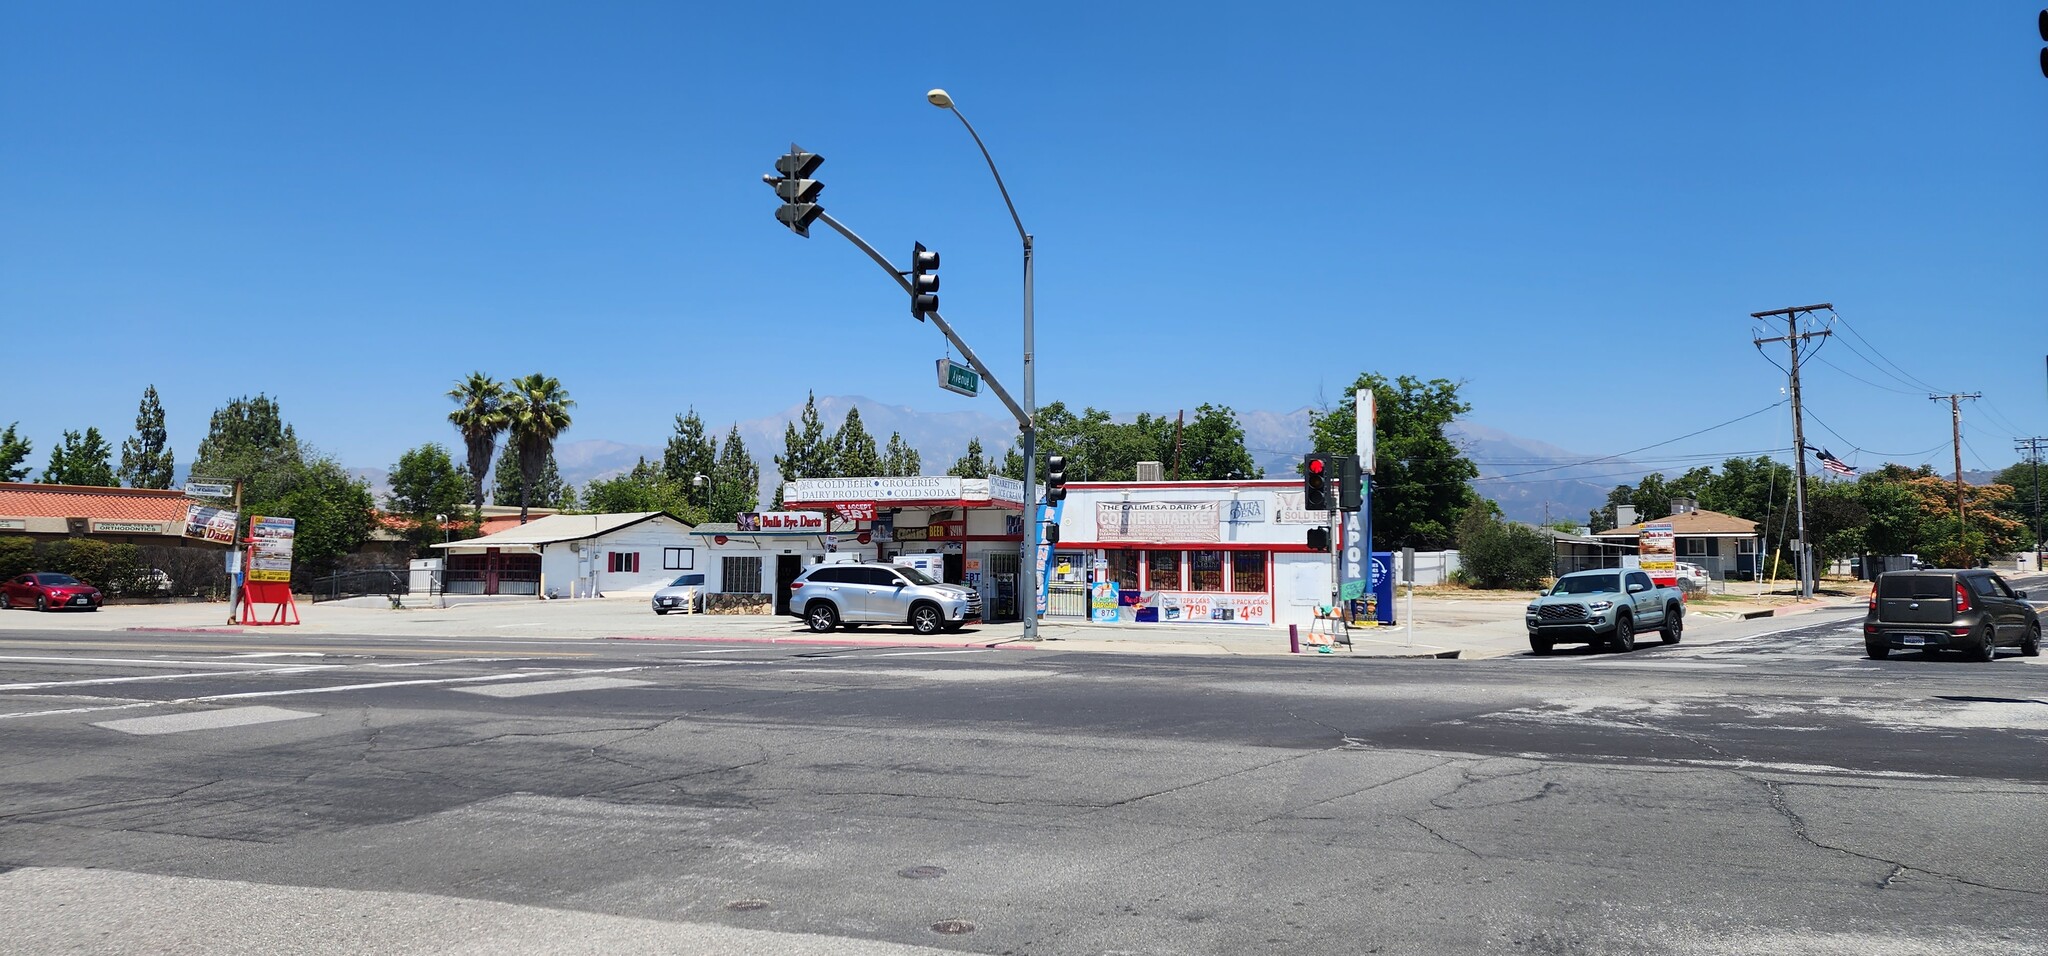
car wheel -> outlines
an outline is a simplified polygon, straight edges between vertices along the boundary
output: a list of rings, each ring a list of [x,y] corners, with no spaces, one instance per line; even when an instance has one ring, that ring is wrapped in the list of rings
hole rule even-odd
[[[1988,620],[1981,628],[1982,632],[1978,645],[1967,652],[1970,659],[1979,662],[1990,662],[1996,659],[1995,629]]]
[[[5,592],[0,592],[0,610],[9,610],[14,609],[10,598]]]
[[[929,604],[920,604],[913,608],[910,615],[910,623],[914,631],[920,635],[929,635],[937,633],[942,629],[944,622],[939,609]]]
[[[837,612],[831,604],[822,601],[812,604],[806,611],[806,621],[811,631],[818,633],[828,633],[835,629],[839,623]]]
[[[1632,621],[1628,615],[1624,614],[1617,617],[1615,626],[1609,641],[1610,649],[1618,653],[1626,653],[1635,649],[1635,639]]]
[[[1554,647],[1554,643],[1548,639],[1532,636],[1529,639],[1532,654],[1542,656],[1552,654]]]
[[[1867,655],[1870,659],[1881,660],[1888,658],[1891,649],[1888,644],[1866,641],[1866,649]]]
[[[1682,638],[1683,622],[1683,611],[1675,605],[1667,608],[1665,618],[1660,631],[1662,643],[1669,645],[1680,643]]]
[[[39,595],[36,600],[36,610],[40,612],[46,612],[50,610],[46,596]]]
[[[2020,651],[2022,655],[2032,657],[2040,655],[2041,626],[2038,620],[2030,625],[2027,633],[2020,645]]]

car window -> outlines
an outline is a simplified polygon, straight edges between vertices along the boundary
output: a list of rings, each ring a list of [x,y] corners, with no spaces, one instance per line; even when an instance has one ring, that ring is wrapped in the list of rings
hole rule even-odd
[[[1647,573],[1637,572],[1633,572],[1628,575],[1628,584],[1640,586],[1646,590],[1654,586]]]
[[[1619,590],[1619,576],[1614,574],[1595,574],[1591,575],[1573,575],[1560,579],[1553,590],[1553,594],[1587,594],[1615,592]]]
[[[940,583],[916,568],[898,565],[893,567],[893,570],[914,584],[921,585],[928,585]]]
[[[1880,598],[1922,599],[1943,599],[1952,597],[1954,582],[1948,575],[1890,572],[1880,576],[1878,589]]]
[[[845,583],[846,579],[843,569],[831,568],[819,568],[812,571],[806,580],[811,583]]]
[[[864,583],[882,587],[894,587],[900,582],[898,577],[891,569],[876,567],[861,568],[864,573],[862,579]]]
[[[1976,576],[1968,579],[1973,590],[1981,596],[1992,597],[1998,596],[1998,590],[1990,576]]]
[[[2016,596],[2008,584],[1996,575],[1991,575],[1986,578],[1995,588],[1998,595],[2008,599],[2016,599]]]
[[[47,573],[39,576],[42,584],[49,586],[66,586],[80,584],[78,580],[68,575],[62,574]]]

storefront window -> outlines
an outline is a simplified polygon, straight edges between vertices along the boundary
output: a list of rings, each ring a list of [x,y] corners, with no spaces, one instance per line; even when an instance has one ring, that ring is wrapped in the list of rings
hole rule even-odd
[[[1233,570],[1233,580],[1232,591],[1237,592],[1264,592],[1267,588],[1267,556],[1265,552],[1251,551],[1237,551],[1232,554]]]
[[[1148,583],[1151,590],[1181,590],[1180,555],[1179,551],[1148,551]]]
[[[1224,552],[1217,550],[1196,550],[1188,552],[1190,583],[1190,590],[1200,592],[1224,592]]]
[[[1133,550],[1108,550],[1105,555],[1108,565],[1107,580],[1116,583],[1121,591],[1138,591],[1139,566],[1141,553]]]
[[[761,593],[761,581],[762,559],[758,557],[722,556],[722,592],[727,593]]]

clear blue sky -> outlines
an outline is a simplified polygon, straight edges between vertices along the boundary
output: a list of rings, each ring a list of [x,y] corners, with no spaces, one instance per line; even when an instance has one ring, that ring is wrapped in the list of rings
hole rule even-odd
[[[692,404],[716,427],[799,403],[806,388],[934,409],[974,408],[932,384],[941,341],[870,262],[827,230],[803,241],[779,229],[761,175],[792,139],[824,155],[825,205],[895,257],[918,239],[943,253],[944,309],[1000,372],[1018,366],[1018,242],[970,139],[922,94],[945,86],[986,137],[1039,244],[1039,397],[1126,411],[1218,404],[1283,411],[1338,395],[1362,369],[1464,380],[1474,421],[1589,453],[1615,452],[1710,425],[1776,402],[1784,378],[1752,348],[1750,311],[1830,300],[1875,351],[1939,390],[1978,391],[1965,466],[2009,464],[2014,431],[2048,435],[2048,176],[2048,82],[2036,70],[2035,3],[1429,4],[717,5],[481,2],[418,4],[10,4],[0,9],[0,318],[7,326],[0,424],[19,419],[42,460],[62,429],[97,425],[118,443],[146,383],[162,391],[182,464],[212,408],[243,392],[276,395],[302,436],[353,466],[382,466],[419,441],[452,441],[442,392],[467,371],[556,374],[580,403],[568,438],[659,444],[674,414]],[[1947,409],[1832,343],[1807,381],[1810,407],[1842,437],[1812,436],[1860,465],[1885,452],[1947,451]],[[1708,453],[1786,444],[1786,416],[1778,411],[1659,450]]]

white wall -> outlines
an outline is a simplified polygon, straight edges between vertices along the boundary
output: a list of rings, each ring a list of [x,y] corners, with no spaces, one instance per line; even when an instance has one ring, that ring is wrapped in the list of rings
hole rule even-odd
[[[1273,555],[1274,623],[1279,625],[1294,624],[1307,625],[1312,622],[1315,606],[1329,604],[1333,590],[1331,561],[1327,554],[1301,553],[1279,553]]]

